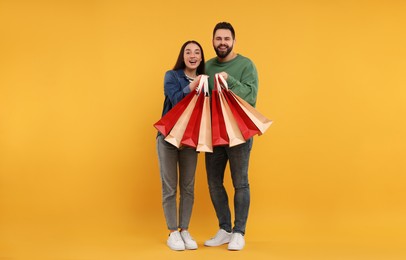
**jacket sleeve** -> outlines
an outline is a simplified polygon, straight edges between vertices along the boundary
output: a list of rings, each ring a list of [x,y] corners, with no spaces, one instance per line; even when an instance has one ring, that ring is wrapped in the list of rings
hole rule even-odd
[[[246,101],[255,108],[257,98],[258,88],[258,76],[257,71],[255,65],[251,62],[243,69],[240,80],[239,80],[232,76],[228,74],[227,84],[228,82],[229,87],[233,92]]]
[[[189,85],[182,87],[180,82],[177,77],[179,77],[175,74],[178,73],[175,71],[167,71],[165,75],[164,82],[164,92],[165,96],[167,96],[172,104],[173,105],[175,105],[181,100],[189,93],[190,93]]]

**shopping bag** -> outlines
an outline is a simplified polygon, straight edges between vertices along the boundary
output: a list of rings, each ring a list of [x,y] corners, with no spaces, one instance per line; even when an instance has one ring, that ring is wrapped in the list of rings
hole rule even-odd
[[[197,92],[193,91],[187,95],[180,101],[159,120],[153,125],[163,136],[167,136],[185,109],[196,94],[196,93]]]
[[[218,92],[220,102],[220,106],[222,111],[227,133],[229,140],[229,147],[231,147],[244,143],[246,141],[242,135],[241,130],[240,130],[233,114],[228,103],[227,102],[225,97],[223,91],[222,87],[219,87],[220,85],[218,77],[220,75],[216,73],[215,77],[215,81],[218,87]]]
[[[192,114],[197,101],[199,95],[201,91],[203,82],[201,79],[198,86],[195,91],[192,91],[193,95],[193,96],[189,103],[174,125],[172,129],[169,133],[165,138],[165,142],[166,141],[172,144],[178,148],[181,146],[181,141],[185,131],[190,118]]]
[[[271,126],[272,122],[273,121],[269,119],[262,114],[253,107],[247,102],[231,91],[230,92],[235,99],[240,105],[240,106],[248,116],[258,128],[262,134]]]
[[[222,111],[220,103],[219,90],[220,86],[218,86],[218,81],[214,80],[214,87],[212,91],[211,102],[211,115],[212,115],[211,119],[212,133],[212,145],[215,146],[229,145],[229,140]]]
[[[202,116],[204,101],[205,97],[205,93],[204,89],[199,93],[196,103],[185,130],[181,141],[181,145],[184,145],[195,148],[197,147],[199,135],[200,127]],[[202,83],[202,88],[205,88],[204,87],[205,81],[207,86],[207,77],[206,75],[202,75],[200,80]]]
[[[245,114],[252,122],[260,132],[259,135],[264,133],[269,128],[273,121],[269,119],[262,114],[247,102],[243,99],[237,95],[230,89],[228,89],[227,83],[223,77],[219,73],[219,83],[228,90],[225,90],[227,97],[230,97],[230,101],[232,96],[237,103],[235,107],[237,112],[238,111],[241,115]],[[248,136],[253,134],[255,131],[253,127],[248,124],[246,120],[244,120],[249,128]],[[232,100],[231,103],[235,103]],[[243,128],[242,131],[246,131]],[[247,132],[244,133],[247,134]]]
[[[196,149],[196,151],[205,152],[213,152],[212,137],[211,119],[210,104],[210,99],[208,87],[208,81],[206,80],[203,84],[204,98],[201,119],[199,133],[198,143]]]
[[[259,129],[253,122],[240,106],[240,105],[231,94],[227,83],[221,75],[220,73],[219,76],[219,82],[222,88],[224,96],[236,121],[241,132],[245,140],[247,140],[257,134],[261,134],[261,131]]]

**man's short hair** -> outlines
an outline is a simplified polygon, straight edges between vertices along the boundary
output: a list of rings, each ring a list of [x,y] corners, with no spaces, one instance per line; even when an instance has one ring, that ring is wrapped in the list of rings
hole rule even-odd
[[[226,22],[219,22],[215,27],[213,31],[213,39],[215,34],[218,29],[226,29],[231,31],[233,39],[235,39],[235,32],[233,27],[230,23]]]

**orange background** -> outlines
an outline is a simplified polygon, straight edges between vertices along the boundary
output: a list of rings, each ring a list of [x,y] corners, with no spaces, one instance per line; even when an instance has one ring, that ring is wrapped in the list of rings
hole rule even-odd
[[[223,257],[269,259],[376,259],[400,259],[405,256],[406,220],[405,196],[406,108],[406,3],[400,0],[372,1],[245,1],[223,2],[209,0],[204,2],[176,1],[22,1],[0,0],[0,259],[126,259]],[[170,251],[165,244],[167,233],[161,205],[161,194],[153,124],[160,118],[163,100],[163,74],[175,64],[180,47],[186,40],[195,39],[202,44],[207,59],[214,56],[211,40],[213,25],[224,20],[232,23],[236,30],[235,51],[251,58],[257,66],[260,82],[257,108],[275,122],[263,136],[255,137],[250,166],[252,201],[246,236],[247,246],[242,252],[227,252],[226,247],[204,248],[202,243],[217,231],[217,222],[209,197],[204,167],[204,156],[200,153],[196,184],[196,198],[190,229],[201,247],[196,251],[179,253]],[[225,181],[232,196],[229,175]]]

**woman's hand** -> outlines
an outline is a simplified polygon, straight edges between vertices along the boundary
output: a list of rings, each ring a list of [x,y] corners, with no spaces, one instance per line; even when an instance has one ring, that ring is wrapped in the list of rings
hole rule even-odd
[[[189,87],[191,92],[196,89],[199,83],[201,76],[201,75],[197,76],[189,85]]]

